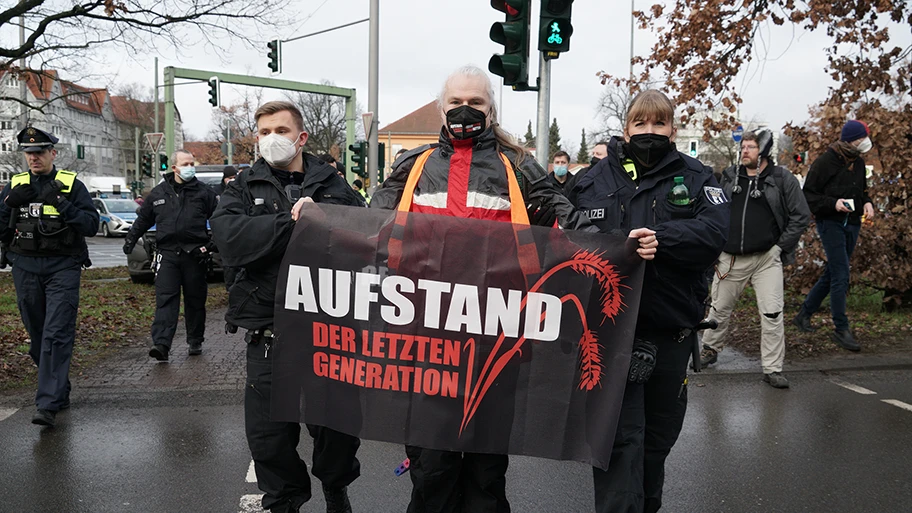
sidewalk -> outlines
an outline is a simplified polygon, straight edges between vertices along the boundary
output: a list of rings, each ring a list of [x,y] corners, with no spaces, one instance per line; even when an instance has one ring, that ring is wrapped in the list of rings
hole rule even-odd
[[[71,376],[74,392],[90,392],[112,389],[119,391],[133,391],[137,389],[154,389],[158,391],[195,390],[242,390],[245,382],[245,344],[243,334],[224,334],[224,320],[225,308],[207,311],[206,333],[202,356],[188,357],[184,322],[182,316],[176,332],[168,362],[159,362],[148,355],[149,346],[127,348],[118,352],[109,359],[78,376]]]

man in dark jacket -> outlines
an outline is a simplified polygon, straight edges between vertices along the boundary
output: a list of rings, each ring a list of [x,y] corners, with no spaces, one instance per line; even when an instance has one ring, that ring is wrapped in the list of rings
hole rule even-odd
[[[152,265],[155,270],[156,310],[151,330],[153,346],[148,354],[160,361],[168,360],[179,316],[181,291],[183,287],[188,350],[190,356],[201,355],[205,331],[205,307],[208,290],[206,280],[208,263],[213,246],[210,241],[207,224],[218,202],[216,192],[195,177],[194,156],[185,150],[177,150],[171,158],[172,172],[166,174],[163,181],[151,190],[125,239],[123,252],[129,256],[137,242],[152,226],[156,226],[154,259]]]
[[[709,169],[699,161],[675,150],[674,107],[664,94],[653,90],[641,92],[630,105],[623,139],[611,138],[607,154],[571,190],[569,200],[584,212],[602,232],[624,234],[639,240],[638,254],[647,261],[628,379],[608,471],[593,467],[596,513],[654,513],[661,508],[665,461],[682,428],[687,403],[686,368],[698,335],[692,330],[702,320],[707,289],[706,272],[721,252],[729,231],[730,206]]]
[[[273,334],[273,310],[280,265],[303,201],[363,207],[363,202],[333,167],[302,151],[308,137],[300,111],[290,102],[277,101],[264,104],[255,113],[261,158],[226,187],[212,221],[213,234],[225,265],[240,268],[238,275],[229,292],[229,307],[226,318],[230,329],[243,328],[247,330],[247,383],[245,395],[245,421],[247,438],[254,462],[259,487],[264,493],[262,507],[274,513],[297,512],[311,497],[311,487],[306,465],[297,453],[301,424],[271,421],[269,416],[272,378],[271,348],[280,338]],[[360,439],[320,426],[308,425],[308,431],[314,439],[312,474],[321,480],[328,513],[351,513],[346,487],[360,475],[360,465],[356,457]]]
[[[867,193],[865,162],[861,156],[872,148],[867,125],[857,120],[849,120],[842,129],[840,140],[834,143],[812,163],[806,179],[803,191],[816,222],[816,227],[827,256],[826,266],[823,274],[808,295],[793,323],[804,332],[815,331],[810,322],[810,318],[820,307],[826,296],[830,295],[830,304],[835,330],[830,337],[836,344],[850,351],[860,351],[860,346],[851,333],[846,312],[846,297],[849,281],[849,263],[859,235],[861,224],[860,206],[866,219],[871,219],[874,215],[873,203]]]
[[[38,385],[35,400],[37,409],[31,423],[54,428],[57,413],[70,407],[69,367],[74,344],[82,267],[90,265],[85,237],[95,236],[99,225],[99,215],[84,184],[76,178],[76,173],[59,169],[53,164],[58,152],[53,146],[59,141],[54,135],[33,127],[26,127],[17,136],[20,148],[25,154],[29,170],[12,176],[10,183],[0,194],[0,240],[8,250],[6,255],[12,265],[12,273],[21,317],[30,339],[29,355],[37,367]]]
[[[761,356],[764,381],[776,388],[789,388],[789,382],[781,373],[785,354],[783,266],[795,261],[794,252],[802,234],[810,221],[810,213],[798,182],[794,175],[786,169],[775,165],[770,157],[773,145],[773,134],[769,129],[745,133],[742,140],[741,166],[732,166],[723,171],[721,184],[725,197],[731,199],[731,220],[728,241],[715,266],[710,318],[718,321],[718,329],[704,332],[701,364],[707,366],[717,361],[717,355],[723,348],[731,314],[744,287],[750,282],[755,290],[761,322]]]

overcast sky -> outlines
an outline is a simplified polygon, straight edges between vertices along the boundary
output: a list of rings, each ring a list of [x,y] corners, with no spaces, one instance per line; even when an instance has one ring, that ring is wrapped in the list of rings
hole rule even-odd
[[[383,0],[380,7],[379,126],[392,122],[435,98],[447,74],[459,65],[470,63],[486,69],[489,57],[503,49],[487,37],[491,24],[504,18],[485,0]],[[603,88],[595,75],[600,70],[626,76],[629,60],[630,22],[629,3],[623,1],[581,0],[573,4],[571,50],[553,62],[551,117],[557,117],[563,142],[577,149],[581,130],[599,127],[595,109]],[[768,57],[761,68],[758,59],[737,83],[744,100],[740,119],[764,121],[777,128],[789,121],[805,121],[809,106],[824,99],[831,81],[824,72],[826,35],[795,33],[790,25],[763,32]],[[328,79],[338,86],[357,89],[359,104],[367,111],[368,89],[368,23],[362,24],[283,45],[283,73],[276,78],[316,83]],[[166,53],[160,55],[160,65],[269,76],[265,46],[256,50],[233,44],[223,62],[215,52],[198,47],[184,50],[180,56]],[[297,32],[286,31],[275,36],[286,38],[313,32],[369,17],[369,0],[296,0],[298,20],[306,20]],[[183,116],[185,133],[195,138],[205,137],[212,126],[206,84],[176,87],[176,102]],[[528,120],[536,121],[536,93],[519,93],[503,88],[503,126],[512,133],[524,134]],[[150,87],[153,81],[152,55],[140,63],[113,53],[108,57],[105,71],[116,74],[116,83],[141,82]],[[655,39],[648,30],[635,33],[635,52],[646,53]],[[238,97],[234,87],[222,86],[223,102],[230,103]],[[647,9],[653,0],[637,0],[637,9]],[[909,32],[897,30],[903,44],[909,44]],[[533,7],[533,35],[536,31],[538,6]],[[537,74],[537,61],[532,66],[530,83]],[[271,37],[269,29],[260,27],[263,37]]]

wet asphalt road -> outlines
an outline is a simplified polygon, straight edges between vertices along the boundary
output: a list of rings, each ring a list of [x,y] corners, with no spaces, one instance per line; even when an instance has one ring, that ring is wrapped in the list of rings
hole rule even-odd
[[[912,410],[912,369],[829,373],[791,373],[792,389],[780,392],[760,382],[759,374],[704,374],[691,380],[689,409],[683,432],[668,461],[664,512],[912,512]],[[244,504],[256,503],[257,486],[248,481],[249,457],[243,431],[241,391],[169,392],[93,393],[59,416],[56,430],[43,430],[30,424],[31,408],[0,412],[0,512],[233,512],[258,511]],[[583,464],[513,457],[507,484],[514,512],[592,512],[590,470]],[[361,451],[362,477],[350,487],[355,512],[404,512],[410,486],[407,477],[396,478],[391,471],[405,457],[400,446],[365,441]],[[315,497],[302,511],[324,511],[317,482]],[[301,453],[309,452],[310,442],[304,431]]]
[[[94,268],[125,266],[127,265],[127,258],[122,251],[124,241],[123,237],[104,238],[100,233],[94,237],[90,237],[86,238],[90,256]]]

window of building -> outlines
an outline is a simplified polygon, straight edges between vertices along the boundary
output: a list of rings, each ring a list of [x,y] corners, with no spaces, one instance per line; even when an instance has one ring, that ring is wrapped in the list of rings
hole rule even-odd
[[[3,130],[9,129],[13,129],[13,125],[12,121],[0,121],[0,129],[5,129]]]

